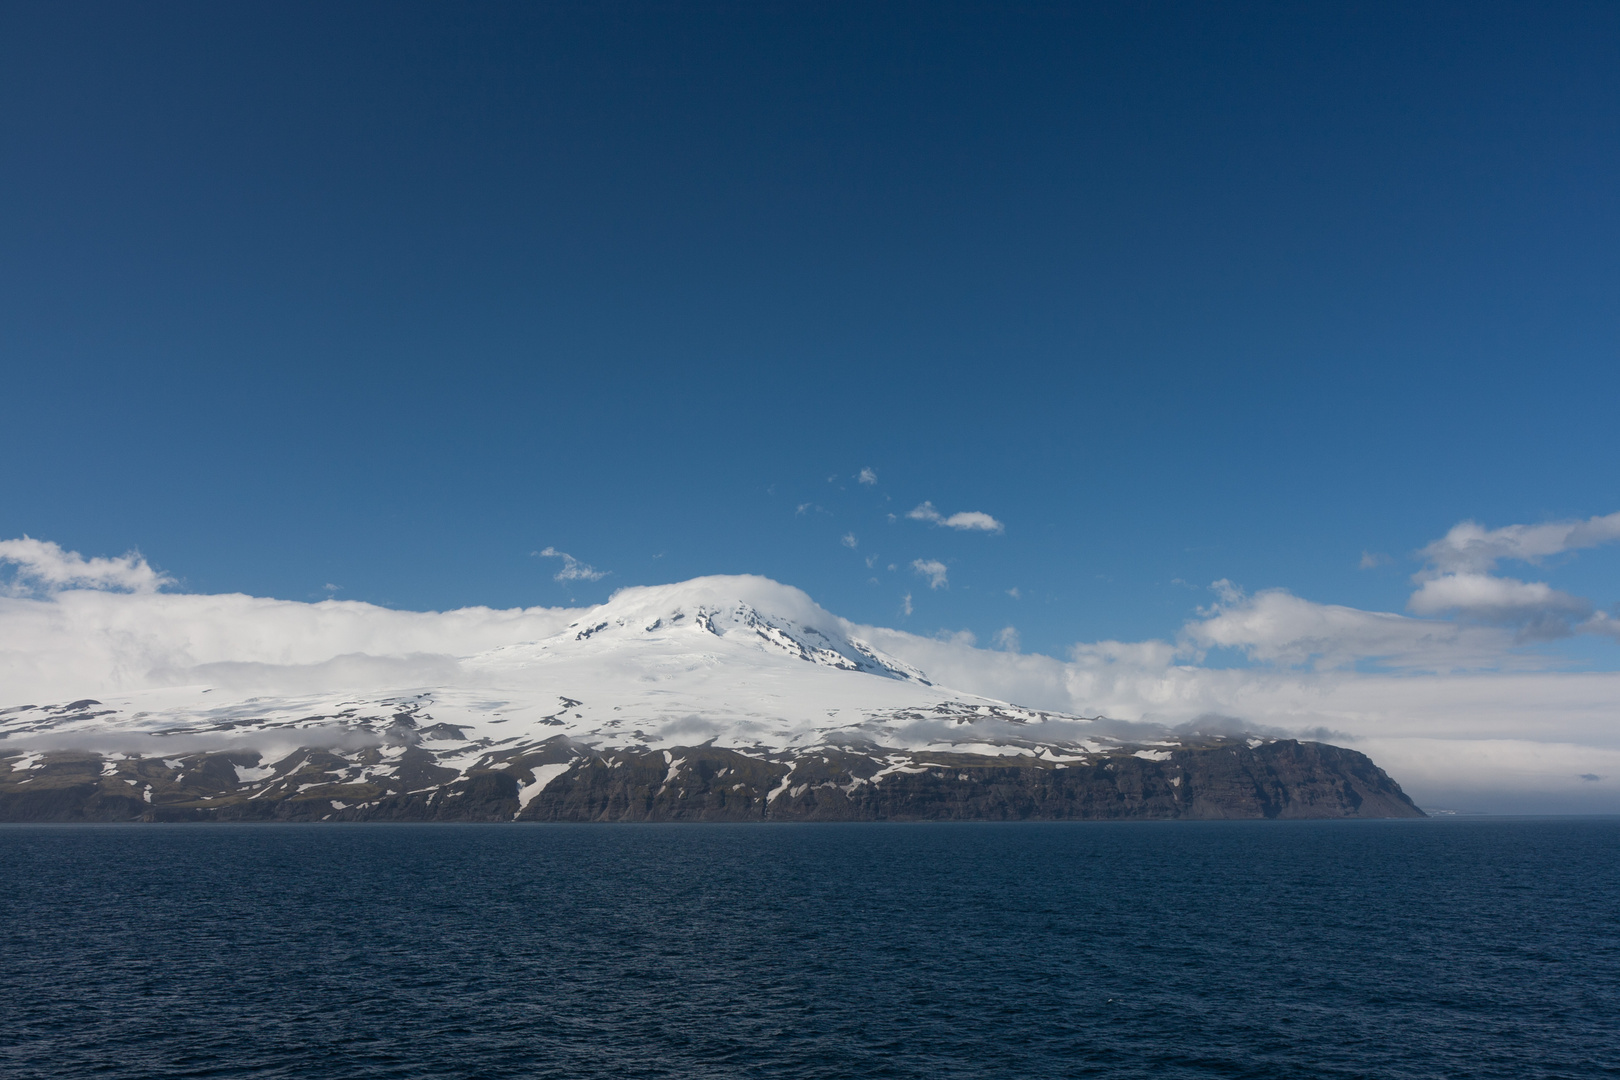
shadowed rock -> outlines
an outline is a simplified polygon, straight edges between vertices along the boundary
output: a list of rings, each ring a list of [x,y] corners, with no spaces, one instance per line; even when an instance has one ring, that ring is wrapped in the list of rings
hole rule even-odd
[[[627,749],[596,751],[561,737],[490,754],[465,772],[439,765],[431,752],[410,744],[386,770],[377,770],[378,752],[304,748],[262,769],[256,753],[204,753],[173,759],[100,756],[83,752],[47,754],[0,771],[0,821],[514,821],[590,822],[759,821],[954,821],[1379,818],[1424,816],[1394,781],[1362,753],[1322,743],[1213,738],[1175,749],[1123,750],[1080,759],[900,751],[873,746],[812,748],[792,755],[701,746],[657,750]]]

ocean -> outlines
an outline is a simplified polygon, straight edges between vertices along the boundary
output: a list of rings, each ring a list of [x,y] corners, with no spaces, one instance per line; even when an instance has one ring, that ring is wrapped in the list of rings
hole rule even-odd
[[[95,1077],[480,1078],[1147,1078],[1527,1078],[1620,1076],[1620,819],[1448,819],[1424,821],[769,825],[290,825],[0,826],[0,1075],[7,1079]]]

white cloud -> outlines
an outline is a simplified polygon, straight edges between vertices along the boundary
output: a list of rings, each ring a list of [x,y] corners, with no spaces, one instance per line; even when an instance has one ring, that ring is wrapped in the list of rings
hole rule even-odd
[[[1251,661],[1295,667],[1330,669],[1371,661],[1387,667],[1438,671],[1490,667],[1503,663],[1514,643],[1512,635],[1502,630],[1310,602],[1281,589],[1264,590],[1250,597],[1224,580],[1214,583],[1219,602],[1200,612],[1201,618],[1185,625],[1178,641],[1195,659],[1205,651],[1218,648],[1238,649]]]
[[[856,536],[851,532],[847,532],[841,539],[842,545],[848,548],[853,549],[859,545]]]
[[[1133,667],[1153,669],[1167,667],[1175,661],[1180,653],[1176,646],[1168,642],[1157,639],[1139,642],[1123,642],[1112,640],[1075,644],[1068,652],[1073,663],[1083,669],[1092,670],[1116,667],[1121,669]]]
[[[1620,641],[1620,620],[1600,610],[1583,622],[1574,626],[1573,630],[1577,633],[1587,633],[1614,637]]]
[[[1021,592],[1019,588],[1015,586],[1006,590],[1007,595],[1016,600],[1021,598]]]
[[[567,609],[464,609],[446,612],[398,611],[355,601],[294,602],[232,594],[135,593],[72,589],[37,598],[0,597],[0,683],[8,706],[57,698],[201,682],[237,686],[279,685],[291,692],[323,685],[339,690],[441,683],[462,657],[516,641],[538,639],[560,631],[578,614]]]
[[[1440,573],[1488,572],[1502,559],[1512,559],[1535,563],[1548,556],[1620,541],[1620,511],[1606,516],[1595,516],[1584,521],[1565,521],[1534,525],[1511,525],[1490,531],[1475,521],[1464,521],[1454,526],[1445,536],[1424,548],[1420,554]]]
[[[171,578],[153,569],[138,552],[132,551],[120,557],[96,557],[88,559],[76,552],[68,552],[53,542],[24,538],[0,541],[0,566],[14,566],[13,580],[3,588],[12,595],[27,595],[42,592],[48,593],[66,589],[86,589],[144,593],[155,592],[172,582]]]
[[[1375,553],[1364,550],[1359,561],[1359,568],[1364,570],[1371,569],[1390,564],[1393,560],[1385,553]]]
[[[928,577],[930,589],[938,589],[948,587],[947,568],[946,564],[938,560],[931,560],[915,559],[912,564],[913,570],[919,575]]]
[[[913,613],[913,607],[912,594],[908,593],[902,597],[901,612],[903,616],[910,617]]]
[[[960,512],[946,516],[936,509],[931,502],[925,501],[905,515],[910,519],[924,521],[937,525],[964,531],[981,531],[995,533],[1004,532],[1004,525],[989,514],[976,511]]]
[[[867,568],[874,568],[879,557],[877,553],[867,555],[864,561]]]
[[[538,557],[555,558],[563,559],[563,566],[554,576],[554,581],[563,582],[582,580],[589,581],[597,581],[607,576],[611,571],[601,571],[588,564],[584,563],[567,553],[549,546],[542,550],[530,553]]]
[[[1448,573],[1425,580],[1408,601],[1408,609],[1418,615],[1433,616],[1453,614],[1478,622],[1525,627],[1531,637],[1561,637],[1574,632],[1571,625],[1592,615],[1593,606],[1589,601],[1555,589],[1542,582],[1531,582],[1479,573]]]
[[[1014,653],[1020,652],[1021,646],[1021,636],[1015,627],[1010,625],[1003,628],[996,633],[993,639],[997,648],[1005,652]]]
[[[955,631],[941,629],[935,633],[935,639],[958,647],[973,648],[977,646],[977,636],[967,629]]]
[[[1419,585],[1408,601],[1408,609],[1418,615],[1449,616],[1470,622],[1515,628],[1520,641],[1547,641],[1578,633],[1615,634],[1615,621],[1596,611],[1593,602],[1556,589],[1543,582],[1528,582],[1491,573],[1500,561],[1508,559],[1536,564],[1547,557],[1620,540],[1620,513],[1578,521],[1553,522],[1540,525],[1512,525],[1490,531],[1475,521],[1462,521],[1419,553],[1428,561],[1412,579]]]
[[[866,467],[861,470],[857,478],[859,483],[870,486],[875,486],[878,481],[876,471],[869,467]]]

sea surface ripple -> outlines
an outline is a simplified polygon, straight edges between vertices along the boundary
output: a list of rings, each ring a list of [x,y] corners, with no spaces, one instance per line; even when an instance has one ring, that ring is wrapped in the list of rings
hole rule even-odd
[[[94,1077],[485,1078],[1410,1077],[1533,1078],[1620,1076],[1620,819],[1501,819],[1386,822],[538,826],[511,825],[0,826],[0,1074],[9,1079]]]

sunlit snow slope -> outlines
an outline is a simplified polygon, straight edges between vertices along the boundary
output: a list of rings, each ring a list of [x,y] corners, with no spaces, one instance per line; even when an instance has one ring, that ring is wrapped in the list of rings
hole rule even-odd
[[[311,740],[351,741],[386,730],[395,713],[407,708],[419,721],[454,725],[466,733],[461,756],[476,757],[480,748],[566,735],[592,745],[660,746],[700,743],[779,750],[816,744],[837,733],[913,748],[979,743],[1026,747],[1085,738],[1088,722],[1008,705],[935,685],[924,672],[882,653],[800,591],[766,579],[742,576],[703,578],[673,585],[625,589],[549,638],[515,642],[461,659],[459,672],[440,685],[402,686],[386,694],[228,697],[219,687],[196,685],[103,696],[97,687],[84,688],[96,705],[69,709],[56,705],[4,709],[0,731],[32,741],[117,750],[153,736],[190,745],[231,745],[270,749]]]

